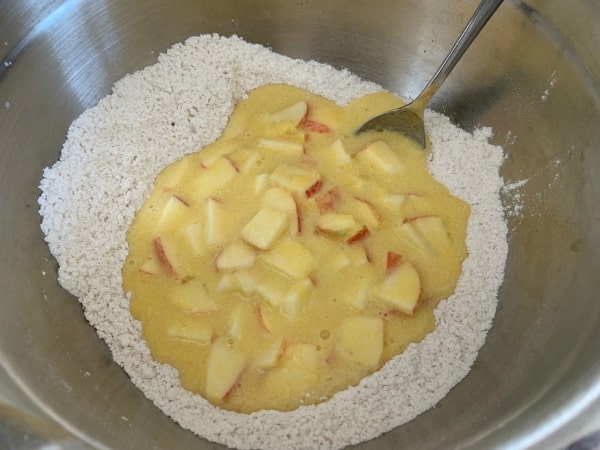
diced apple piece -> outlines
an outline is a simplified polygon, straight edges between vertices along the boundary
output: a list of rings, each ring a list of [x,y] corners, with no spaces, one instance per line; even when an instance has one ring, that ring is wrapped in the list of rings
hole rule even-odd
[[[340,198],[340,189],[336,186],[322,193],[315,197],[315,202],[320,214],[323,214],[332,210]]]
[[[340,252],[333,254],[330,263],[331,268],[335,271],[336,271],[340,270],[349,265],[351,261],[349,257],[345,254],[341,252]]]
[[[159,261],[166,272],[169,276],[177,277],[178,275],[176,268],[176,260],[175,251],[169,240],[168,240],[163,237],[158,237],[154,239],[154,247],[155,253]]]
[[[357,220],[365,225],[370,229],[376,229],[382,224],[382,216],[373,205],[371,202],[361,198],[356,197],[350,200],[350,205],[348,206],[351,211],[351,213]]]
[[[279,362],[285,350],[286,344],[284,337],[280,337],[275,340],[275,342],[263,352],[259,356],[254,362],[253,365],[254,368],[263,370],[272,368],[276,366]]]
[[[205,202],[205,241],[207,245],[221,245],[226,242],[227,238],[226,228],[227,226],[225,209],[218,200],[209,197]]]
[[[295,220],[291,219],[290,228],[291,234],[294,236],[298,236],[302,231],[303,225],[303,221],[302,214],[300,208],[300,207],[296,201],[295,203],[296,206],[295,211]]]
[[[228,158],[237,169],[242,173],[250,173],[258,168],[257,163],[261,157],[260,153],[246,148],[243,148],[231,154]]]
[[[402,210],[406,209],[406,203],[409,201],[407,196],[403,194],[386,194],[382,196],[382,200],[385,205],[393,209]]]
[[[234,387],[240,378],[247,365],[247,359],[246,355],[222,342],[216,341],[212,347],[207,362],[207,373],[205,389],[206,394],[209,399],[214,399],[223,400]]]
[[[175,189],[179,185],[181,181],[188,173],[188,171],[194,170],[194,166],[190,162],[190,160],[184,158],[169,166],[159,175],[159,182],[156,183],[157,187],[159,184],[163,186],[165,190]]]
[[[421,290],[420,277],[417,271],[411,263],[407,262],[402,262],[399,266],[386,276],[382,283],[378,285],[373,289],[372,294],[377,298],[406,314],[412,315],[418,302]]]
[[[288,226],[288,215],[281,211],[270,207],[266,207],[259,210],[255,215],[243,228],[241,234],[243,239],[252,245],[262,250],[270,249]]]
[[[428,215],[431,208],[431,204],[429,200],[424,196],[419,194],[413,193],[405,194],[406,198],[402,211],[405,216],[410,217],[424,216]]]
[[[236,290],[241,288],[238,280],[236,276],[232,274],[227,273],[222,275],[218,282],[215,288],[215,292],[218,293],[226,292]]]
[[[226,158],[220,157],[215,160],[211,166],[201,171],[193,182],[193,190],[199,198],[206,199],[219,189],[223,187],[231,181],[238,174],[236,167]]]
[[[415,218],[410,221],[415,229],[419,232],[437,249],[449,246],[451,244],[451,240],[447,230],[439,216],[424,216]]]
[[[285,354],[285,365],[299,367],[306,369],[316,370],[320,362],[319,353],[315,345],[303,343],[299,343],[287,347]]]
[[[305,191],[305,194],[307,198],[313,197],[320,190],[322,186],[322,179],[319,179]]]
[[[268,190],[263,196],[263,200],[262,202],[263,206],[270,207],[285,212],[288,216],[291,234],[297,236],[301,231],[301,219],[299,213],[299,208],[295,200],[289,192],[280,188],[276,187]]]
[[[356,246],[352,246],[345,249],[345,254],[349,257],[351,265],[355,267],[364,264],[369,263],[370,259],[366,249],[362,246],[358,245]]]
[[[260,138],[257,145],[264,148],[293,155],[302,155],[304,152],[304,143],[287,140],[276,140],[274,139]]]
[[[422,251],[429,255],[435,254],[435,250],[429,243],[425,237],[418,231],[414,228],[411,222],[405,222],[399,227],[399,231],[401,235],[413,245]]]
[[[258,286],[258,281],[256,277],[253,273],[245,271],[241,271],[234,274],[234,275],[244,295],[248,296],[252,295],[255,291],[257,284]]]
[[[175,321],[169,324],[166,329],[167,334],[177,339],[188,341],[192,341],[204,345],[211,343],[214,335],[211,327],[207,324],[201,321],[187,321],[183,322],[179,321]]]
[[[340,332],[339,349],[340,356],[345,359],[355,363],[372,369],[379,367],[383,350],[384,324],[382,319],[369,317],[352,317],[345,320],[341,326]]]
[[[285,164],[276,168],[270,176],[270,180],[276,185],[293,193],[309,197],[315,194],[322,184],[321,175],[318,171],[309,167],[303,167]]]
[[[351,158],[340,139],[336,139],[329,147],[327,147],[324,151],[322,158],[333,166],[338,167],[342,166],[351,162]]]
[[[173,287],[170,297],[173,303],[179,308],[187,312],[196,313],[202,313],[215,311],[218,307],[216,301],[209,294],[206,287],[202,281],[197,279],[193,279]]]
[[[395,269],[400,263],[401,261],[401,255],[392,251],[388,251],[386,257],[386,273],[388,273]]]
[[[200,158],[202,165],[207,168],[211,167],[217,160],[233,151],[237,146],[234,141],[218,141],[210,145],[210,147],[202,151]]]
[[[269,175],[265,173],[256,176],[254,179],[253,188],[254,186],[254,192],[256,195],[260,195],[267,188]]]
[[[279,313],[278,313],[268,305],[262,303],[257,306],[256,312],[259,324],[263,330],[270,334],[272,334],[276,328],[278,323],[282,323],[283,319]]]
[[[314,287],[313,282],[307,278],[302,280],[301,280],[292,285],[286,294],[281,305],[281,309],[284,314],[290,318],[296,317],[298,311],[309,299]]]
[[[379,140],[372,143],[355,154],[355,157],[360,161],[370,166],[375,170],[390,174],[397,173],[405,169],[405,167],[400,157],[383,141]]]
[[[237,340],[247,339],[253,333],[257,332],[260,329],[255,324],[255,319],[250,308],[245,304],[239,305],[234,309],[229,317],[228,335]]]
[[[359,241],[365,238],[369,235],[369,231],[367,227],[363,226],[362,228],[352,235],[345,240],[349,244]]]
[[[349,230],[355,231],[361,228],[360,224],[351,215],[347,214],[330,213],[324,215],[317,220],[317,227],[321,230],[345,237]]]
[[[282,239],[270,250],[261,255],[262,259],[274,267],[286,274],[294,278],[299,279],[306,277],[312,270],[314,266],[314,259],[312,253],[304,246],[294,238],[287,237]]]
[[[274,307],[278,307],[281,303],[290,286],[290,282],[282,276],[276,276],[278,275],[273,273],[271,277],[265,276],[261,277],[254,288],[254,292]]]
[[[166,230],[175,226],[183,220],[190,211],[189,204],[177,195],[170,195],[161,211],[154,231],[157,235],[162,233]]]
[[[229,329],[228,331],[229,335],[235,339],[241,339],[243,335],[244,319],[243,314],[243,310],[240,306],[231,314],[230,319]]]
[[[302,397],[306,396],[319,382],[319,366],[322,360],[319,356],[319,352],[313,344],[296,344],[287,347],[283,357],[278,366],[271,369],[265,379],[265,389],[275,397],[286,398],[285,399]]]
[[[350,306],[358,310],[363,310],[366,306],[369,293],[374,283],[374,276],[369,272],[362,277],[354,277],[353,279],[349,279],[343,291],[343,300]]]
[[[265,192],[263,196],[262,201],[263,206],[269,207],[283,211],[287,213],[292,213],[295,215],[296,204],[291,194],[287,191],[283,189],[275,187],[270,189]]]
[[[250,268],[254,263],[256,256],[256,252],[255,248],[242,241],[234,241],[223,249],[216,258],[216,262],[218,270],[225,271],[230,271]]]
[[[270,393],[273,398],[286,399],[296,399],[305,397],[318,385],[320,377],[317,369],[295,366],[290,367],[285,365],[275,367],[270,370],[265,378],[265,391]]]
[[[285,121],[283,122],[273,122],[266,128],[264,137],[268,139],[283,140],[300,143],[306,142],[306,136],[303,130],[298,127],[290,122]]]
[[[333,238],[346,241],[350,238],[363,230],[363,225],[356,221],[352,215],[335,213],[327,213],[318,217],[316,223],[316,228],[320,231]]]
[[[251,271],[240,271],[234,273],[243,295],[248,296],[254,294],[258,295],[269,303],[274,307],[278,307],[291,285],[289,278],[278,272],[261,265],[257,264]]]
[[[306,119],[303,123],[303,129],[310,133],[323,134],[330,133],[331,129],[325,124],[321,122]]]
[[[185,235],[190,249],[197,255],[202,254],[205,249],[204,238],[204,231],[202,223],[193,223],[186,226],[184,230]]]
[[[162,268],[162,264],[161,263],[156,255],[152,255],[150,259],[140,266],[140,271],[152,275],[157,275],[161,272]]]
[[[291,122],[294,126],[298,126],[305,118],[308,111],[308,105],[306,101],[302,100],[271,115],[271,121],[276,122],[286,121]]]

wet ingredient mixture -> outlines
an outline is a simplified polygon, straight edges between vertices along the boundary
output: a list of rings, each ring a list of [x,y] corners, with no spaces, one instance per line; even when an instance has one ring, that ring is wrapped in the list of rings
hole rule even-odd
[[[183,386],[224,408],[248,413],[262,409],[288,410],[329,399],[333,394],[359,382],[413,342],[418,342],[434,328],[433,307],[453,292],[466,251],[465,238],[469,206],[451,194],[426,171],[426,154],[407,138],[390,132],[353,136],[352,131],[368,117],[401,104],[399,100],[384,92],[363,96],[343,108],[329,100],[286,85],[269,85],[256,89],[237,105],[223,134],[215,143],[172,164],[159,175],[152,193],[138,213],[128,233],[129,253],[123,272],[125,290],[131,293],[131,312],[142,324],[142,334],[156,360],[176,367]]]

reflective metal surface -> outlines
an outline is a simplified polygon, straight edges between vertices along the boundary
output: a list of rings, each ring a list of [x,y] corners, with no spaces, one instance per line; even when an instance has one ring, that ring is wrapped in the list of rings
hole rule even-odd
[[[42,169],[56,160],[70,121],[109,92],[112,84],[126,74],[154,62],[159,52],[191,35],[212,32],[239,35],[293,57],[312,58],[348,69],[412,99],[428,81],[422,75],[433,72],[475,7],[477,0],[328,0],[257,1],[189,0],[168,1],[0,0],[0,335],[0,360],[13,382],[41,410],[84,441],[99,448],[164,449],[219,448],[176,426],[134,388],[84,319],[79,303],[56,284],[56,265],[41,237],[36,202]],[[505,1],[436,96],[433,106],[467,129],[490,125],[495,129],[495,142],[505,145],[507,157],[502,173],[509,180],[529,179],[523,189],[523,216],[510,218],[510,253],[496,321],[472,371],[437,407],[376,440],[357,446],[363,449],[416,448],[420,449],[559,448],[574,436],[585,421],[597,426],[600,407],[600,276],[600,55],[600,3],[595,0]]]
[[[354,132],[357,134],[372,130],[376,131],[389,130],[405,135],[417,143],[424,150],[426,145],[426,133],[424,121],[424,112],[431,99],[435,95],[461,58],[488,21],[504,0],[481,0],[481,2],[466,25],[464,29],[430,80],[416,98],[400,107],[383,113],[366,121]]]

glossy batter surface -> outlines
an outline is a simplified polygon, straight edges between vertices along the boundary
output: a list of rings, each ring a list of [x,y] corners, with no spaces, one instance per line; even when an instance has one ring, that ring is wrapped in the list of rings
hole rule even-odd
[[[123,270],[125,292],[131,292],[131,314],[142,322],[143,336],[156,360],[177,367],[183,386],[221,407],[242,412],[270,409],[291,410],[301,405],[323,401],[376,370],[411,343],[419,341],[434,327],[432,310],[439,300],[452,294],[466,253],[464,236],[470,207],[449,193],[426,172],[426,155],[407,139],[389,132],[352,137],[352,131],[365,119],[402,103],[387,93],[377,93],[360,98],[343,108],[321,97],[284,85],[269,85],[252,91],[246,99],[238,104],[222,137],[215,143],[174,163],[162,172],[128,232],[129,255]]]

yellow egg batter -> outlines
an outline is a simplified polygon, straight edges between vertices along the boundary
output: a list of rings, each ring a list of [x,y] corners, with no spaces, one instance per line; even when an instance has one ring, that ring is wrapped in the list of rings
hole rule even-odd
[[[345,107],[302,90],[282,85],[268,85],[255,90],[237,105],[221,138],[211,145],[170,165],[158,177],[153,191],[136,216],[128,232],[129,255],[123,269],[124,290],[131,294],[131,314],[142,323],[142,334],[155,360],[177,368],[183,386],[222,408],[247,413],[263,409],[292,410],[301,405],[317,403],[356,383],[434,329],[433,307],[453,292],[466,254],[465,239],[469,207],[432,178],[426,170],[426,153],[405,137],[389,132],[351,135],[360,123],[380,112],[401,105],[401,101],[385,92],[361,97]]]

